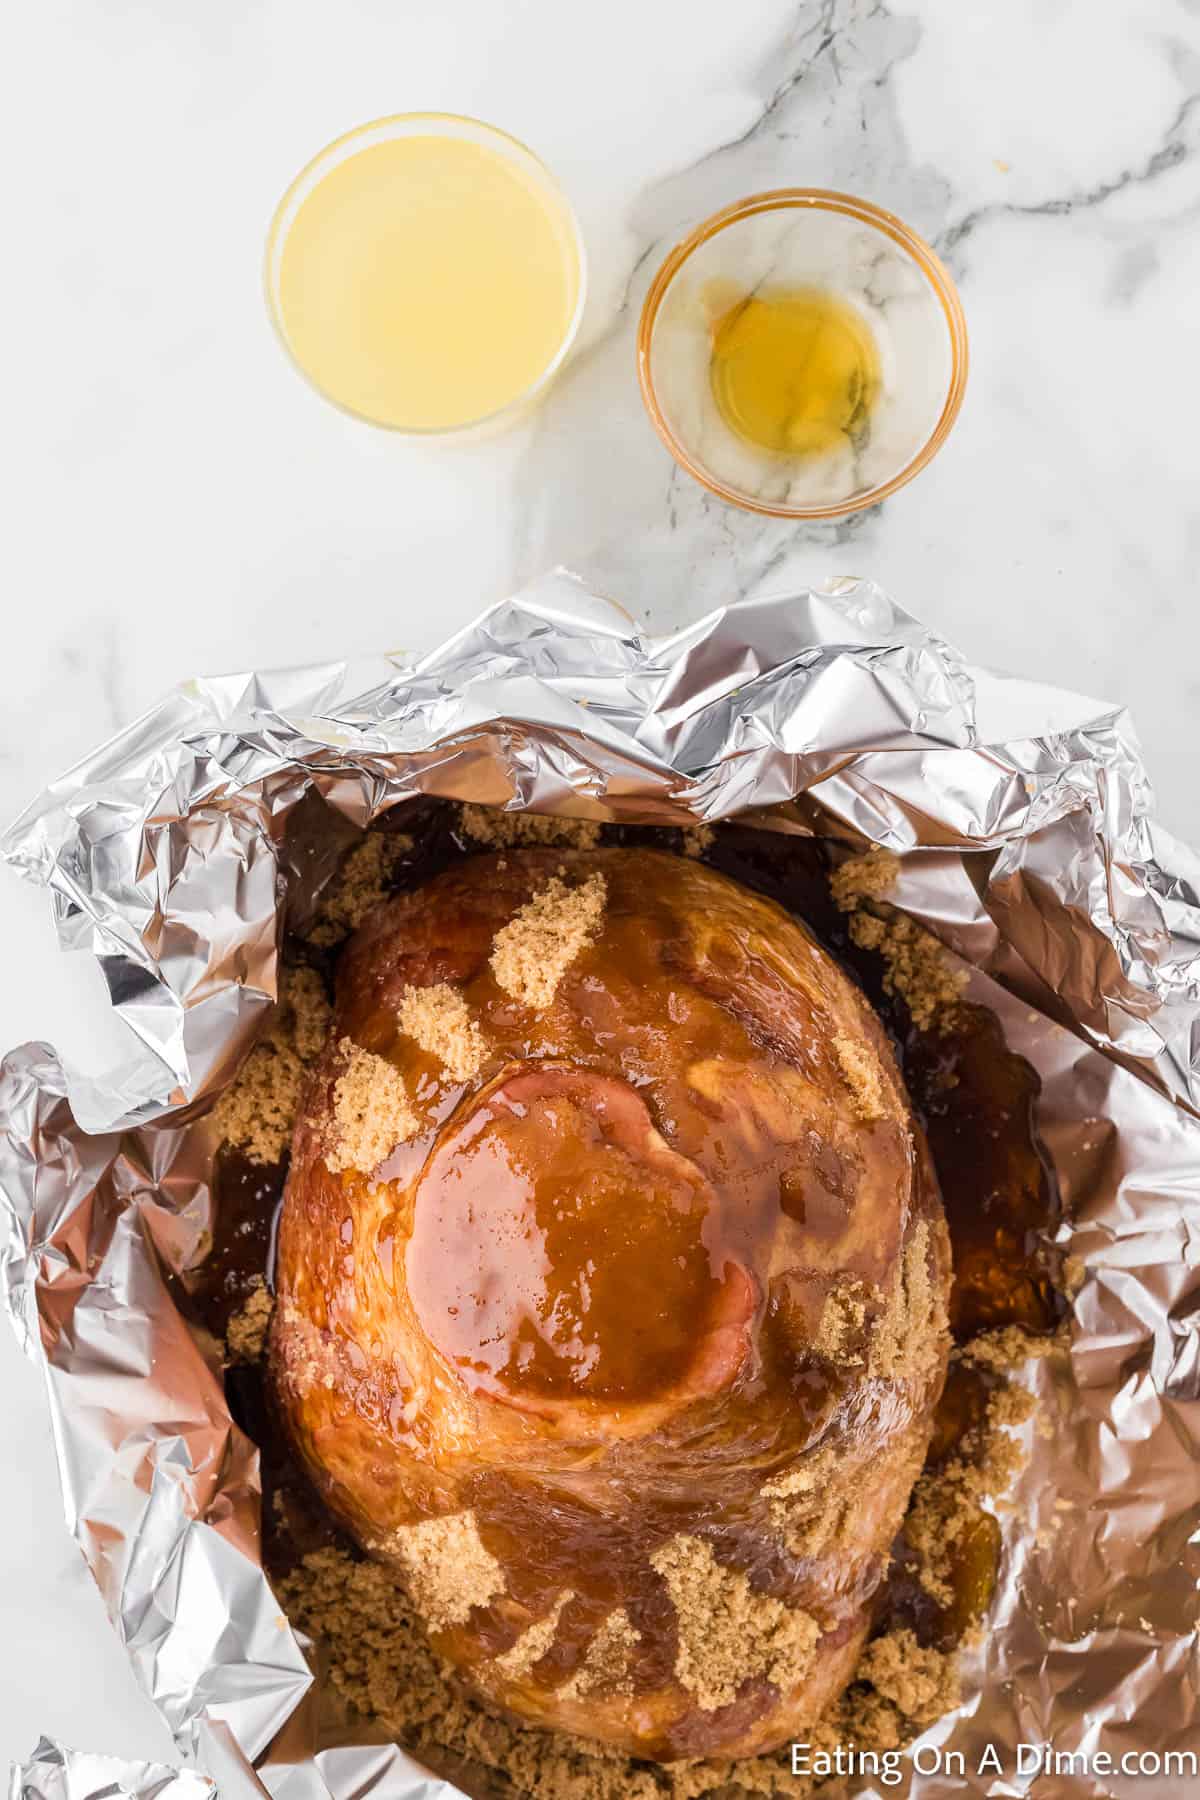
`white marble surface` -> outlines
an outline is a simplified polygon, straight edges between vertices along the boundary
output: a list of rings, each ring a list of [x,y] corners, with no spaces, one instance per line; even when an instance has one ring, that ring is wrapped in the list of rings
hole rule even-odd
[[[0,808],[7,818],[43,782],[186,674],[426,644],[556,558],[590,568],[655,629],[726,598],[844,571],[872,576],[973,655],[1132,706],[1168,824],[1198,838],[1192,729],[1200,693],[1200,306],[1200,7],[1195,0],[827,0],[795,6],[779,0],[609,0],[594,9],[541,0],[451,0],[440,8],[366,0],[251,0],[207,6],[62,0],[25,10],[8,56],[6,241],[20,252],[4,286],[9,509],[0,543],[6,610],[5,705],[0,717]],[[659,256],[696,218],[749,190],[788,183],[847,187],[897,211],[937,242],[960,280],[972,335],[972,377],[958,430],[931,469],[881,509],[840,526],[801,531],[726,511],[675,471],[641,413],[630,346],[640,298]],[[549,160],[577,202],[591,253],[592,289],[580,352],[538,419],[513,436],[464,449],[415,447],[341,417],[299,382],[272,340],[258,292],[261,237],[278,192],[310,153],[351,123],[420,106],[475,112],[525,137]],[[92,1749],[167,1755],[167,1732],[137,1693],[63,1527],[38,1382],[0,1334],[8,1438],[0,1486],[0,1757],[27,1753],[42,1728]],[[55,961],[43,901],[0,875],[0,914],[9,948],[0,1000],[0,1041],[71,1040],[79,971]]]

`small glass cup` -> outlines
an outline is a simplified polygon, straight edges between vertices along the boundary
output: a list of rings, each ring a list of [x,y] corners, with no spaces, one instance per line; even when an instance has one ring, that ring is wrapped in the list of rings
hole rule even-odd
[[[638,372],[643,398],[654,426],[679,465],[714,494],[749,511],[776,517],[810,520],[840,516],[874,505],[914,477],[944,442],[960,410],[969,362],[963,309],[950,275],[930,247],[896,217],[863,200],[828,190],[792,188],[752,195],[707,219],[668,255],[646,295],[638,333]],[[711,378],[715,295],[765,296],[773,288],[819,290],[854,308],[869,326],[880,357],[879,393],[859,439],[833,455],[799,456],[761,448],[733,430],[719,410]]]
[[[269,317],[289,358],[310,386],[342,411],[365,422],[409,436],[431,438],[472,436],[489,433],[516,420],[543,394],[564,363],[575,340],[584,311],[587,275],[586,253],[578,221],[568,199],[543,162],[525,144],[494,126],[466,116],[433,111],[388,116],[352,129],[322,149],[295,177],[280,201],[269,227],[264,266],[264,284]],[[304,202],[335,167],[368,148],[396,139],[419,136],[449,137],[477,145],[508,161],[539,197],[561,237],[564,255],[573,264],[574,303],[560,340],[533,379],[501,405],[479,415],[432,426],[403,423],[371,411],[367,405],[354,405],[321,383],[303,361],[290,337],[281,296],[281,270],[289,232]]]

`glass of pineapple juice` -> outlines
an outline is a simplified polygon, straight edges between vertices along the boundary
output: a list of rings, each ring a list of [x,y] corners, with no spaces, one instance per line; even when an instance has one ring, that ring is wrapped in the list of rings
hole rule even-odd
[[[268,236],[264,279],[270,315],[289,356],[312,385],[344,411],[376,425],[419,436],[472,432],[514,419],[543,393],[569,352],[585,305],[586,264],[581,234],[571,206],[543,164],[526,146],[492,126],[453,114],[415,113],[382,119],[349,132],[322,150],[293,181],[277,208]]]

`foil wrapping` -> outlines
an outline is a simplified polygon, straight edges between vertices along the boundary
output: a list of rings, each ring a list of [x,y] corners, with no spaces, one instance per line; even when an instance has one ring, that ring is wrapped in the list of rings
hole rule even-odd
[[[322,800],[332,843],[420,793],[599,820],[669,824],[746,815],[774,829],[886,845],[903,859],[897,901],[943,939],[1042,1079],[1038,1123],[1065,1198],[1056,1242],[1085,1266],[1066,1353],[1034,1362],[1026,1376],[1042,1398],[1024,1472],[1006,1510],[1002,1576],[981,1642],[965,1663],[965,1703],[919,1739],[898,1783],[853,1779],[840,1791],[860,1795],[1179,1798],[1191,1779],[1152,1767],[1169,1752],[1200,1749],[1200,860],[1159,828],[1131,721],[1118,707],[976,667],[869,583],[849,583],[726,607],[664,640],[644,639],[623,610],[559,571],[408,666],[395,657],[189,682],[49,788],[5,835],[5,858],[51,893],[61,945],[98,958],[129,1052],[104,1075],[67,1070],[44,1044],[14,1050],[0,1069],[0,1183],[4,1295],[18,1335],[45,1375],[68,1521],[139,1676],[181,1749],[232,1800],[445,1800],[464,1791],[388,1743],[327,1740],[319,1728],[319,1680],[260,1567],[258,1453],[229,1417],[218,1364],[172,1305],[166,1272],[186,1269],[204,1249],[213,1144],[202,1115],[253,1042],[275,998],[281,924],[310,908],[331,854],[295,855],[299,808]],[[13,1796],[203,1800],[205,1776],[85,1756],[44,1742],[14,1778]],[[1145,1762],[1112,1775],[1017,1771],[1019,1743]],[[921,1770],[937,1747],[962,1751],[967,1773]]]
[[[75,1751],[43,1737],[26,1764],[13,1770],[9,1790],[10,1800],[87,1800],[102,1793],[116,1800],[217,1800],[213,1780],[193,1770],[178,1770],[151,1762],[127,1762],[117,1758]]]

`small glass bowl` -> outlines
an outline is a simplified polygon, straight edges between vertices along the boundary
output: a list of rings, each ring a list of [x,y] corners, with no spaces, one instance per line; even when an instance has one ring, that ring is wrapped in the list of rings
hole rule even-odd
[[[666,257],[646,296],[638,332],[638,374],[650,420],[679,465],[718,497],[751,511],[780,518],[815,519],[840,516],[874,505],[915,476],[945,441],[961,406],[969,364],[963,309],[950,276],[931,248],[896,217],[862,200],[829,190],[790,188],[750,196],[710,217]],[[879,393],[863,433],[835,454],[805,457],[759,448],[731,428],[716,405],[710,374],[715,294],[749,296],[772,289],[822,289],[858,310],[872,330],[882,367]]]
[[[388,116],[354,128],[327,145],[296,176],[281,199],[269,226],[264,265],[264,285],[268,312],[277,336],[293,365],[309,385],[344,413],[400,435],[422,438],[459,438],[488,434],[517,420],[541,397],[563,365],[575,341],[584,311],[587,283],[586,251],[578,220],[566,196],[542,160],[522,142],[498,128],[468,116],[438,112],[415,112]],[[281,303],[280,274],[289,231],[304,201],[335,166],[373,145],[399,138],[423,135],[447,136],[483,146],[511,162],[537,191],[553,215],[575,263],[576,300],[559,345],[534,380],[500,407],[481,416],[445,425],[423,426],[399,423],[347,403],[316,380],[291,344]]]

